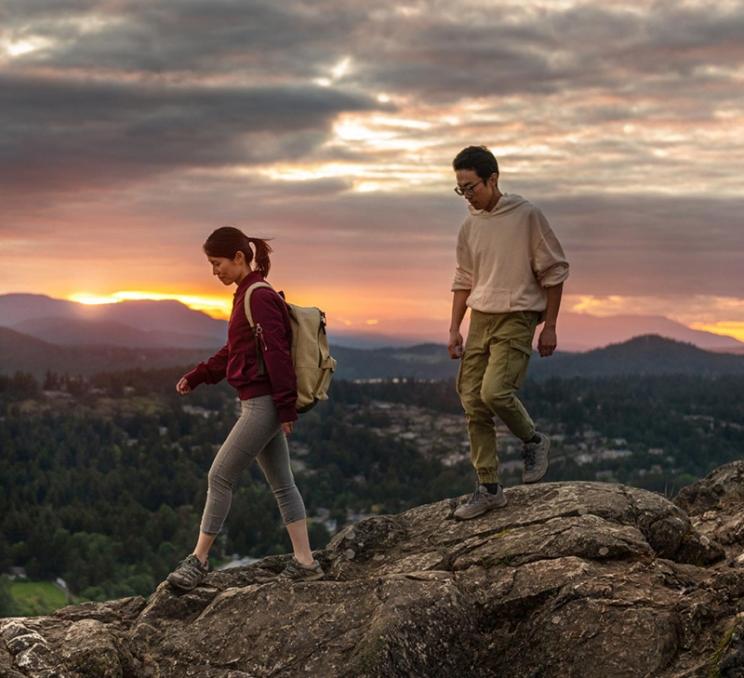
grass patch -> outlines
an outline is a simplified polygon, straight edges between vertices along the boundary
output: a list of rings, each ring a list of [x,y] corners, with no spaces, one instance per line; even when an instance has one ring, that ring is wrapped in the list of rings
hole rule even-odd
[[[15,616],[33,616],[49,614],[68,604],[68,599],[63,591],[51,582],[17,581],[12,581],[9,587],[15,610]],[[69,603],[79,602],[70,597]]]
[[[708,678],[720,678],[720,672],[719,665],[723,655],[730,643],[735,630],[735,623],[724,633],[715,651],[709,660],[709,669]]]

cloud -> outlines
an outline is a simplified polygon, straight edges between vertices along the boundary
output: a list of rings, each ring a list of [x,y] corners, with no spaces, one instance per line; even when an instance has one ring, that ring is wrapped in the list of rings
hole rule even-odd
[[[51,65],[59,69],[86,69],[165,74],[172,72],[230,74],[272,82],[291,76],[319,75],[319,63],[334,61],[333,49],[349,30],[364,23],[365,8],[340,7],[328,2],[293,2],[273,3],[266,1],[236,2],[232,0],[180,0],[156,4],[141,0],[121,0],[116,2],[66,2],[62,11],[54,2],[12,2],[6,11],[5,33],[18,36],[40,35],[50,40],[51,47],[25,56],[19,63],[27,65]]]
[[[207,234],[219,225],[235,225],[256,236],[273,238],[280,268],[289,280],[332,287],[370,287],[397,281],[402,296],[423,299],[440,298],[446,305],[454,264],[454,245],[457,231],[465,215],[464,203],[447,188],[438,195],[414,190],[404,194],[352,192],[339,180],[273,182],[256,173],[226,178],[220,174],[201,173],[175,183],[165,175],[148,184],[98,197],[107,212],[101,227],[89,215],[103,212],[97,202],[60,209],[58,205],[5,231],[4,237],[17,238],[36,230],[36,223],[48,226],[14,256],[20,263],[34,252],[93,251],[99,241],[117,243],[111,257],[150,260],[155,251],[186,272],[201,264],[200,246]],[[744,233],[737,225],[744,210],[744,199],[697,195],[684,197],[646,194],[549,196],[541,185],[517,184],[507,176],[508,191],[521,193],[542,208],[560,239],[572,266],[566,293],[599,296],[607,295],[676,297],[683,306],[693,294],[744,298],[744,280],[738,272],[744,247]]]
[[[742,104],[744,1],[669,0],[629,2],[506,0],[497,7],[482,0],[414,0],[392,3],[202,0],[154,3],[143,0],[8,0],[0,6],[0,229],[19,261],[42,247],[81,266],[76,253],[93,250],[98,238],[117,243],[117,257],[146,258],[158,251],[181,285],[202,270],[190,263],[210,228],[229,222],[277,238],[277,272],[298,286],[311,266],[313,284],[372,296],[381,283],[401,286],[385,298],[417,300],[440,312],[448,303],[454,234],[463,215],[462,203],[452,195],[451,158],[464,145],[486,142],[500,158],[502,189],[522,194],[541,205],[561,237],[573,266],[568,288],[572,294],[655,296],[697,309],[689,299],[744,297],[744,283],[737,269],[743,252],[741,178],[744,168],[744,108]],[[158,264],[148,259],[143,277],[156,282]]]
[[[303,156],[325,140],[332,120],[340,111],[359,111],[379,106],[367,97],[315,86],[231,87],[160,86],[147,84],[104,83],[51,79],[32,79],[0,75],[0,127],[3,131],[0,149],[0,185],[16,190],[93,187],[120,181],[139,180],[152,174],[183,169],[266,163]]]

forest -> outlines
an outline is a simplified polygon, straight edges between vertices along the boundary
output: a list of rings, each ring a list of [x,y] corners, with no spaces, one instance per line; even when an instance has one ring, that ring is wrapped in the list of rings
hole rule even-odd
[[[206,477],[212,458],[236,419],[236,399],[227,384],[200,388],[183,398],[173,388],[181,372],[171,368],[151,371],[131,370],[84,378],[48,373],[40,381],[24,373],[0,377],[0,572],[22,566],[31,580],[64,579],[71,592],[85,599],[100,600],[137,594],[148,595],[194,544],[206,489]],[[631,456],[603,463],[617,480],[669,494],[725,462],[741,457],[744,450],[744,381],[739,377],[638,377],[552,379],[526,383],[521,396],[550,433],[560,433],[564,440],[579,440],[588,429],[626,441]],[[360,405],[374,401],[456,415],[462,412],[450,381],[392,380],[376,383],[334,382],[330,399],[302,417],[291,438],[291,448],[302,454],[296,477],[310,516],[326,515],[309,523],[313,547],[322,548],[330,537],[329,520],[341,527],[356,514],[387,513],[469,492],[473,481],[468,462],[446,465],[436,455],[424,454],[411,440],[379,434],[388,414],[360,415]],[[247,471],[234,493],[231,513],[214,552],[216,564],[234,554],[258,557],[290,549],[270,491],[256,466]],[[567,452],[548,480],[595,480],[596,467],[574,462]],[[6,579],[0,577],[0,616],[13,613]],[[659,467],[653,449],[664,448],[667,460]]]

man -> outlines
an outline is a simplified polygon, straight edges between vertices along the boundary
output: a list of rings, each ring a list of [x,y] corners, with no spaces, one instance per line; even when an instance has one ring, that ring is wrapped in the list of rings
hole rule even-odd
[[[469,201],[469,214],[459,232],[456,253],[457,265],[453,286],[452,318],[448,348],[451,359],[462,358],[456,386],[467,418],[472,461],[477,475],[476,489],[472,496],[454,512],[457,519],[471,519],[491,509],[506,506],[506,499],[499,478],[494,416],[498,416],[515,436],[523,441],[523,483],[534,483],[542,479],[548,469],[550,438],[537,430],[525,408],[515,394],[525,378],[536,326],[545,321],[537,343],[541,357],[551,356],[557,346],[556,327],[564,280],[568,277],[569,266],[559,242],[540,210],[518,195],[500,193],[498,186],[499,171],[496,159],[486,147],[471,146],[462,150],[453,161],[457,184],[455,192]],[[471,310],[470,330],[464,350],[460,326],[468,306]]]

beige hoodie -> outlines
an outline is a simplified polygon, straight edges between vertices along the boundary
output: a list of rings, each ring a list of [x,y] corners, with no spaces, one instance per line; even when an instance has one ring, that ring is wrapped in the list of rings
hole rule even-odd
[[[560,284],[568,278],[569,266],[559,242],[540,210],[519,195],[503,194],[493,211],[476,210],[469,206],[470,214],[462,225],[458,237],[456,253],[456,269],[452,290],[471,290],[466,304],[473,309],[488,313],[500,313],[525,310],[544,311],[548,302],[545,288]]]

